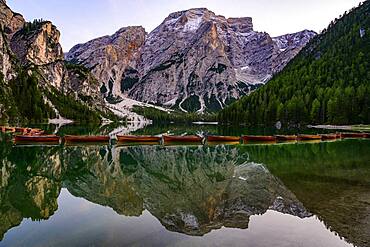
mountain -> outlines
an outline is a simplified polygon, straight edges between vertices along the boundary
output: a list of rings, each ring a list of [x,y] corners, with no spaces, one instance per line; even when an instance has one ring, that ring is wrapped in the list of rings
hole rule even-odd
[[[84,44],[74,46],[71,51],[67,54],[66,58],[72,63],[77,64],[82,64],[91,69],[91,71],[100,81],[104,82],[101,86],[100,92],[110,101],[116,96],[121,94],[121,91],[125,91],[133,83],[138,81],[136,74],[137,63],[140,58],[140,54],[139,50],[144,44],[146,33],[143,27],[128,27],[121,29],[111,36],[106,36],[92,40]]]
[[[63,117],[78,120],[99,121],[102,116],[109,117],[113,115],[106,109],[99,91],[99,85],[90,72],[81,66],[72,65],[65,62],[62,48],[59,42],[60,32],[50,21],[37,20],[27,23],[20,14],[14,12],[7,6],[5,1],[0,1],[0,61],[0,120],[10,120],[14,121],[35,120],[40,121],[48,118]]]
[[[273,38],[267,33],[253,31],[252,18],[227,18],[215,14],[207,9],[200,8],[172,13],[156,28],[147,35],[142,27],[128,27],[120,30],[112,36],[105,36],[74,47],[66,54],[66,59],[70,62],[83,65],[91,69],[102,85],[101,90],[109,102],[116,102],[125,97],[144,102],[169,107],[187,112],[200,112],[220,110],[230,103],[255,89],[269,80],[271,76],[281,70],[316,33],[309,31],[304,31]]]
[[[279,73],[265,86],[257,90],[250,95],[245,97],[223,110],[219,115],[219,121],[226,122],[257,124],[272,124],[278,121],[288,124],[311,123],[349,124],[370,123],[370,63],[368,55],[370,51],[370,1],[366,1],[358,7],[331,22],[328,28],[311,40],[307,46]],[[284,39],[278,42],[283,48]]]

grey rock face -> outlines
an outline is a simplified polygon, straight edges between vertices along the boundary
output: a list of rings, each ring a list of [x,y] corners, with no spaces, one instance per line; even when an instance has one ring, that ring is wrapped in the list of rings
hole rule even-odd
[[[19,14],[14,12],[7,6],[5,1],[3,0],[1,1],[0,2],[0,25],[5,33],[11,35],[9,34],[14,34],[14,33],[22,28],[25,22],[23,16]]]
[[[294,57],[298,54],[302,47],[303,48],[311,39],[316,34],[311,31],[307,30],[303,30],[303,31],[291,34],[288,34],[280,36],[273,38],[273,40],[276,44],[280,52],[280,53],[276,59],[276,63],[275,64],[276,68],[275,71],[279,71],[283,69],[286,64]]]
[[[36,24],[34,30],[28,31],[24,29],[14,35],[11,41],[11,46],[12,50],[17,56],[23,64],[29,63],[40,66],[52,63],[63,59],[63,53],[61,45],[59,43],[60,33],[57,29],[51,22],[46,21],[39,24]]]
[[[168,106],[176,106],[183,110],[192,111],[196,110],[200,111],[221,109],[228,103],[253,90],[256,86],[268,80],[272,74],[282,69],[291,58],[307,43],[314,33],[309,31],[273,38],[265,33],[253,32],[252,18],[231,18],[227,19],[205,9],[192,9],[170,14],[163,23],[148,35],[138,51],[141,55],[128,60],[132,65],[126,73],[122,73],[122,68],[117,76],[113,65],[105,66],[106,62],[96,60],[109,60],[113,55],[107,55],[106,48],[120,32],[111,37],[103,37],[75,47],[67,55],[68,60],[80,63],[95,70],[95,74],[104,84],[104,92],[111,93],[115,96],[127,94],[134,99],[146,102]],[[120,60],[115,62],[127,69],[127,61]]]
[[[0,32],[0,59],[1,61],[0,66],[0,70],[5,79],[10,79],[9,75],[11,72],[12,66],[11,62],[10,55],[7,49],[7,44],[5,34],[4,36],[2,32]]]
[[[281,70],[316,33],[309,31],[305,31],[273,38],[269,34],[253,31],[252,18],[225,18],[203,8],[172,13],[155,29],[144,38],[144,30],[133,27],[129,28],[124,28],[125,32],[119,31],[111,37],[107,36],[73,47],[66,57],[67,60],[82,64],[92,69],[96,77],[104,84],[105,92],[110,93],[114,96],[128,96],[133,99],[145,102],[178,108],[184,111],[196,111],[200,112],[218,110],[233,101],[248,93],[269,80],[273,74]],[[134,54],[129,57],[126,53],[133,41],[135,45]],[[115,46],[114,51],[121,49],[122,53],[112,52],[107,52],[108,47]],[[114,42],[118,35],[124,42]],[[124,72],[128,67],[129,73]]]
[[[85,44],[75,45],[66,56],[66,59],[74,63],[82,64],[91,69],[92,73],[102,82],[102,92],[107,97],[118,96],[131,88],[133,83],[138,81],[136,79],[136,70],[140,55],[139,49],[140,49],[144,42],[146,33],[143,27],[129,27],[121,29],[111,36],[106,36],[92,40]]]
[[[0,62],[0,72],[4,75],[5,80],[11,80],[14,76],[14,70],[11,57],[11,52],[9,46],[9,42],[14,33],[21,29],[25,22],[24,18],[19,14],[15,13],[7,6],[5,1],[0,1]]]
[[[293,52],[283,52],[268,34],[253,31],[252,18],[235,18],[227,19],[205,9],[192,9],[187,11],[178,12],[170,15],[161,25],[148,35],[147,39],[142,49],[142,59],[139,70],[142,76],[140,82],[131,90],[129,95],[135,99],[161,105],[177,105],[181,110],[192,111],[217,110],[222,108],[230,102],[250,92],[256,85],[266,82],[271,76],[282,68],[293,56]],[[291,43],[287,42],[287,50],[299,51],[315,33],[305,33],[309,37],[301,42]]]
[[[23,66],[30,66],[34,65],[37,66],[44,76],[44,83],[49,84],[59,89],[62,87],[63,82],[66,71],[64,64],[64,60],[62,48],[59,43],[60,33],[57,29],[51,22],[46,21],[34,25],[34,28],[24,28],[13,35],[10,45],[12,50]]]

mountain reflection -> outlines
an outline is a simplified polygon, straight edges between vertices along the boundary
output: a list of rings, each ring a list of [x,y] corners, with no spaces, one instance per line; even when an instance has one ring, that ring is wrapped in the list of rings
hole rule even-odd
[[[65,185],[72,194],[102,205],[110,206],[118,213],[130,216],[138,216],[145,208],[152,213],[168,230],[180,232],[192,235],[203,235],[212,230],[223,226],[239,228],[247,228],[250,215],[262,214],[269,208],[301,217],[305,217],[310,215],[291,193],[261,165],[250,162],[243,163],[236,148],[229,148],[222,146],[212,148],[206,147],[151,147],[133,147],[117,148],[112,151],[112,158],[109,151],[101,152],[91,147],[86,155],[73,155],[69,163],[74,164],[84,163],[81,159],[86,159],[87,167],[78,177],[66,178]],[[101,159],[97,158],[99,153],[106,153]]]
[[[8,230],[17,225],[25,218],[36,220],[45,220],[50,218],[58,208],[57,201],[61,188],[65,187],[72,194],[97,204],[110,207],[119,214],[127,216],[139,216],[146,210],[156,217],[167,230],[183,233],[189,235],[203,235],[222,226],[243,229],[248,228],[249,220],[252,215],[263,214],[269,209],[303,218],[316,215],[332,229],[352,242],[361,246],[369,240],[366,232],[370,223],[362,218],[369,216],[368,196],[369,182],[369,168],[363,165],[364,159],[369,161],[369,143],[356,143],[355,149],[345,148],[345,143],[332,143],[297,145],[265,146],[166,147],[158,146],[112,147],[108,146],[56,147],[14,147],[2,142],[0,154],[0,240]],[[346,229],[335,214],[341,215],[346,222]],[[345,201],[341,195],[352,197],[353,201]],[[350,171],[350,176],[344,176],[343,170]],[[352,231],[349,226],[355,227],[356,231]],[[350,210],[346,214],[340,210]]]
[[[58,151],[59,150],[47,148],[34,148],[24,149],[12,148],[1,144],[0,159],[0,237],[1,240],[5,232],[9,229],[20,224],[23,218],[30,218],[36,220],[48,219],[58,208],[57,199],[61,189],[61,181],[62,169]]]

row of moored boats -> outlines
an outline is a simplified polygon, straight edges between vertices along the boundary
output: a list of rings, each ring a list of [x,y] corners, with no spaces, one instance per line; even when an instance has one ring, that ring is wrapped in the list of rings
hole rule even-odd
[[[370,138],[370,133],[362,133],[352,132],[350,133],[338,133],[314,135],[273,135],[269,136],[261,135],[244,135],[240,137],[236,136],[224,136],[212,135],[204,136],[193,135],[177,136],[173,135],[151,136],[119,135],[117,135],[117,142],[121,143],[196,143],[213,142],[218,143],[222,142],[227,143],[241,143],[239,142],[248,143],[259,142],[266,143],[300,141],[318,141],[333,140],[347,138]],[[0,126],[0,130],[3,132],[9,132],[14,134],[14,141],[17,143],[29,142],[28,143],[58,143],[62,142],[67,143],[109,143],[111,139],[108,135],[89,136],[85,135],[80,136],[74,135],[66,135],[62,137],[55,135],[46,135],[43,130],[31,128],[9,127]]]

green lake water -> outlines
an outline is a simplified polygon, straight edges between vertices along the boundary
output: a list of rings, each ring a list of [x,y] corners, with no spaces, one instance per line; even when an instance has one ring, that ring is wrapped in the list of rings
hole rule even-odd
[[[21,146],[12,144],[10,135],[0,135],[0,246],[254,246],[296,246],[305,247],[370,246],[370,140],[343,140],[332,142],[266,145],[168,146],[118,146],[114,144],[95,146]],[[261,130],[225,129],[215,126],[204,127],[168,126],[152,127],[133,132],[137,134],[182,133],[196,133],[201,132],[239,135],[243,133],[269,133],[273,130]],[[109,127],[97,129],[74,126],[57,130],[58,134],[95,133],[108,133],[112,131]],[[55,131],[55,127],[44,127],[51,133]]]

